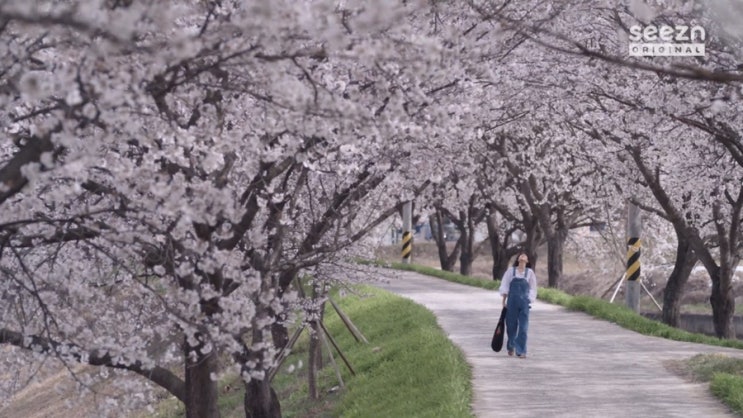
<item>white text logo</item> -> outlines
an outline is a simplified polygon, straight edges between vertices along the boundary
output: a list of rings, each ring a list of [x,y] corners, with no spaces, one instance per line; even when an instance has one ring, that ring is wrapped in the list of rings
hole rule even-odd
[[[630,27],[629,46],[629,52],[630,56],[705,56],[705,48],[706,32],[703,27],[699,26],[676,25],[672,26],[664,25],[659,27],[652,25],[645,26],[635,25]]]

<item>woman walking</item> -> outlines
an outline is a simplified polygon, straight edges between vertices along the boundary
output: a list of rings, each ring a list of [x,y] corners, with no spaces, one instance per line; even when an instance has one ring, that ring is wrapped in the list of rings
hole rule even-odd
[[[517,256],[512,268],[507,270],[503,277],[499,291],[503,298],[503,307],[507,307],[506,318],[507,349],[509,357],[515,355],[520,358],[526,358],[527,350],[527,338],[530,304],[536,300],[537,288],[537,278],[529,262],[528,256],[525,252],[521,252]]]

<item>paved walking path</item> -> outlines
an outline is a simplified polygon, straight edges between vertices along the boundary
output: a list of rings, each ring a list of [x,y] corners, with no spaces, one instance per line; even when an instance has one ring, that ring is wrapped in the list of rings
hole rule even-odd
[[[473,411],[478,418],[509,417],[623,417],[695,417],[706,418],[735,416],[709,392],[708,384],[690,383],[667,370],[663,363],[669,360],[683,360],[700,353],[723,353],[743,357],[743,351],[645,336],[593,317],[539,301],[533,304],[530,320],[527,359],[508,357],[504,350],[496,354],[490,347],[490,340],[501,308],[501,298],[498,292],[461,285],[411,272],[382,271],[391,281],[377,286],[411,299],[431,310],[450,339],[461,348],[473,369]]]

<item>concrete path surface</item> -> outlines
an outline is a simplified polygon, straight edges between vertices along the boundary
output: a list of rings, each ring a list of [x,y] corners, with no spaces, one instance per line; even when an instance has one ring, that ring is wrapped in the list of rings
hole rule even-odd
[[[495,354],[489,346],[502,304],[500,293],[457,284],[411,272],[387,271],[381,273],[391,280],[378,286],[408,298],[426,307],[436,315],[439,323],[452,341],[461,348],[473,369],[473,411],[478,418],[503,417],[598,417],[685,417],[731,417],[735,415],[711,394],[706,383],[690,383],[666,369],[663,362],[686,359],[700,353],[721,353],[743,358],[743,351],[645,336],[591,316],[538,301],[532,307],[528,340],[528,359],[507,356],[505,350]]]

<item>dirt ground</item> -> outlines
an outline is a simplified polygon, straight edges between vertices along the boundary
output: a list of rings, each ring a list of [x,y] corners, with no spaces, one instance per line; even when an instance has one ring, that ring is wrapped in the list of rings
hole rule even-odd
[[[95,416],[97,412],[95,407],[96,395],[92,393],[84,394],[79,393],[77,383],[70,373],[70,371],[56,361],[50,360],[37,369],[20,371],[27,376],[6,373],[0,374],[2,380],[11,379],[17,379],[19,385],[30,380],[32,382],[15,393],[13,397],[6,404],[0,403],[0,417],[17,418],[62,418]],[[89,370],[82,366],[77,366],[72,370],[76,373]],[[14,349],[3,347],[2,355],[14,355],[8,351]],[[31,372],[32,376],[25,372]]]

